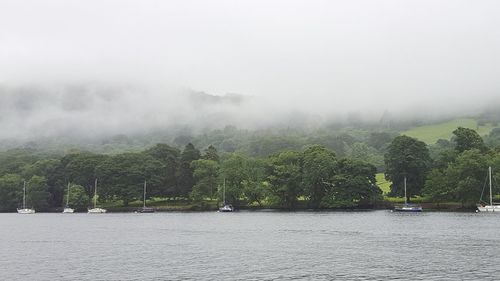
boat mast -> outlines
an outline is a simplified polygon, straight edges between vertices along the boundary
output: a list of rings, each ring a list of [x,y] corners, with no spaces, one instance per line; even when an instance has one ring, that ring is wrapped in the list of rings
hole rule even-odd
[[[223,204],[226,205],[225,198],[225,177],[223,180]]]
[[[67,200],[66,207],[69,207],[69,198],[70,188],[70,184],[68,181],[68,189]]]
[[[143,208],[147,207],[146,206],[146,179],[144,182],[143,200]]]
[[[404,178],[404,192],[405,202],[405,206],[407,203],[407,191],[406,182],[407,180],[405,175]]]
[[[24,181],[23,186],[23,209],[26,209],[26,181]]]
[[[490,206],[494,205],[493,204],[492,199],[492,179],[491,170],[491,166],[489,166],[489,183],[490,199]]]
[[[95,187],[94,202],[94,209],[96,208],[97,196],[97,183],[98,181],[96,177],[95,182]]]

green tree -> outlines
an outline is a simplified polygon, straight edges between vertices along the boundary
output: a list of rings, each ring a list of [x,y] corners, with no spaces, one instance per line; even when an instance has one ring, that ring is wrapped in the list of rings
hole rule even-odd
[[[274,155],[269,158],[267,169],[268,179],[270,185],[268,186],[271,200],[279,206],[284,208],[295,209],[298,201],[298,197],[303,194],[302,179],[302,153],[295,151],[285,151]]]
[[[23,191],[23,180],[19,175],[15,174],[6,174],[0,177],[0,211],[4,212],[7,211],[12,211],[16,210],[16,207],[20,207],[22,203]]]
[[[337,167],[337,161],[335,153],[333,151],[329,150],[323,146],[317,145],[313,145],[306,149],[303,154],[302,166],[303,178],[303,184],[306,196],[308,195],[310,207],[315,208],[319,208],[322,200],[326,193],[328,183],[336,173]]]
[[[217,191],[218,175],[218,171],[219,167],[217,162],[212,160],[199,159],[191,162],[191,166],[193,170],[193,175],[196,182],[190,194],[190,198],[195,201],[201,202],[205,197],[212,198],[213,194]]]
[[[89,205],[89,198],[83,186],[75,184],[70,184],[69,206],[77,210],[82,210],[88,207]],[[63,204],[61,205],[66,206],[67,187],[65,190]]]
[[[243,195],[244,187],[243,182],[249,179],[248,168],[248,160],[246,156],[239,154],[232,153],[226,156],[226,158],[222,161],[220,166],[219,189],[219,198],[222,198],[223,189],[223,185],[225,181],[225,191],[226,203],[232,204],[236,206],[240,206],[240,199]]]
[[[96,167],[102,163],[102,162],[107,161],[110,156],[90,153],[79,153],[75,154],[71,154],[64,156],[61,160],[61,164],[64,169],[64,174],[66,178],[65,182],[70,182],[84,186],[88,196],[91,197],[93,196],[93,188],[95,180],[97,177],[96,171]],[[61,186],[65,185],[61,183]]]
[[[64,170],[61,165],[61,161],[58,159],[41,159],[34,163],[28,164],[22,167],[22,176],[25,178],[30,178],[35,175],[45,177],[47,181],[48,190],[51,195],[50,197],[49,204],[50,207],[57,207],[62,198],[63,192],[61,188],[65,181]]]
[[[178,182],[178,195],[185,197],[190,193],[195,183],[195,180],[193,176],[193,169],[191,166],[192,161],[200,159],[201,156],[199,150],[195,148],[193,144],[188,143],[181,154],[180,159],[180,164],[178,170],[177,176]]]
[[[322,207],[330,208],[333,207],[344,207],[367,206],[371,205],[381,199],[382,192],[376,184],[375,173],[376,175],[376,167],[366,162],[344,158],[339,161],[337,174],[332,178],[332,182],[327,187],[327,193],[322,202]]]
[[[380,151],[384,151],[390,143],[394,136],[387,132],[371,132],[368,139],[367,144],[375,148]]]
[[[378,168],[383,169],[384,163],[384,159],[382,154],[375,149],[369,146],[364,143],[356,142],[349,148],[347,154],[349,158],[353,159],[367,162],[374,165]]]
[[[424,185],[425,179],[431,167],[431,160],[429,155],[429,151],[425,143],[414,138],[402,135],[395,138],[388,147],[388,151],[385,155],[384,159],[386,168],[384,177],[392,182],[390,195],[396,195],[403,196],[404,192],[404,177],[407,177],[407,200],[409,201],[412,196],[421,194],[421,190]]]
[[[456,199],[454,187],[450,185],[448,177],[446,173],[446,166],[444,169],[434,168],[429,174],[427,178],[422,192],[424,195],[429,197],[432,201],[437,202],[441,202],[450,201]]]
[[[219,162],[220,161],[219,156],[216,149],[213,145],[210,145],[206,150],[205,148],[204,154],[202,158],[208,160],[213,160],[211,161]]]
[[[146,150],[144,153],[151,156],[163,164],[164,170],[158,174],[161,178],[161,183],[158,189],[152,189],[148,194],[155,196],[162,196],[171,197],[176,195],[178,190],[177,185],[177,171],[179,170],[180,152],[177,148],[174,148],[166,144],[156,144],[156,145]]]
[[[48,188],[47,181],[45,177],[37,176],[33,176],[27,183],[27,206],[31,205],[35,210],[46,211],[49,207],[49,202],[51,194],[49,193]]]
[[[135,200],[142,199],[143,191],[143,184],[146,179],[150,189],[155,189],[160,184],[161,180],[158,175],[164,170],[162,163],[148,155],[141,153],[123,153],[108,158],[96,167],[97,175],[99,179],[99,197],[105,199],[118,199],[123,201],[124,206],[128,206],[130,201]]]
[[[477,149],[484,152],[487,149],[482,138],[475,130],[467,128],[459,127],[453,131],[454,136],[453,140],[455,144],[455,148],[458,152],[462,152],[466,150]]]
[[[251,204],[255,202],[261,206],[263,201],[266,196],[266,185],[265,181],[266,175],[266,161],[259,159],[248,157],[244,163],[243,171],[246,178],[241,182],[243,189],[243,194],[246,199],[248,204]]]

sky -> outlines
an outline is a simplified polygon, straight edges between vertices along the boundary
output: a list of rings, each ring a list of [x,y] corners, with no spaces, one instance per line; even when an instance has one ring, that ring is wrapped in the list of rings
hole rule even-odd
[[[215,95],[233,93],[256,98],[260,103],[235,112],[255,117],[266,115],[257,123],[272,122],[274,112],[286,113],[299,111],[324,116],[360,111],[374,118],[386,110],[399,113],[410,112],[425,115],[468,111],[489,104],[500,96],[500,5],[500,1],[424,0],[365,0],[335,1],[303,0],[252,1],[216,0],[209,1],[179,0],[166,1],[86,0],[0,0],[0,86],[4,86],[0,129],[11,128],[27,120],[36,127],[55,119],[76,118],[71,110],[48,110],[55,96],[53,89],[68,91],[70,96],[82,96],[81,91],[72,93],[70,88],[57,86],[96,83],[128,88],[122,85],[133,85],[134,91],[116,95],[117,100],[126,107],[134,105],[147,111],[155,110],[158,115],[146,121],[157,124],[172,118],[177,106],[163,108],[156,105],[176,103],[179,94],[191,91],[200,91]],[[30,114],[20,114],[10,102],[19,92],[8,90],[27,86],[36,89],[36,95],[41,102],[35,117]],[[117,131],[130,121],[117,110],[113,114]],[[86,112],[97,120],[110,116],[102,103],[102,110]],[[147,114],[139,109],[134,114]]]

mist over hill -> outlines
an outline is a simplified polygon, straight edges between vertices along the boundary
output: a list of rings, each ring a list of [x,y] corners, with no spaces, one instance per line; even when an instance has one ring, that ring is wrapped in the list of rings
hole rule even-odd
[[[400,131],[417,125],[428,124],[459,117],[475,117],[486,122],[494,122],[499,119],[495,109],[499,103],[496,99],[454,106],[429,102],[428,106],[403,105],[393,108],[384,107],[383,103],[373,104],[371,109],[365,110],[355,104],[348,106],[338,106],[333,99],[325,99],[326,110],[314,106],[305,98],[302,106],[287,100],[237,94],[216,95],[200,91],[168,87],[153,87],[129,83],[86,82],[88,83],[0,85],[0,138],[3,148],[23,146],[27,143],[36,144],[99,144],[112,142],[123,137],[145,143],[157,141],[170,142],[187,137],[191,138],[230,126],[258,134],[264,132],[279,135],[285,130],[295,130],[305,133],[310,132],[315,135],[318,130],[340,131],[344,128],[396,131]]]
[[[303,133],[359,128],[401,131],[413,126],[461,117],[475,117],[486,120],[486,111],[494,121],[500,98],[498,78],[500,63],[499,2],[489,0],[479,2],[447,0],[437,2],[384,0],[380,2],[366,1],[237,1],[215,0],[208,3],[193,1],[74,1],[54,0],[1,1],[0,10],[0,145],[9,147],[32,143],[103,143],[120,135],[150,143],[155,140],[172,141],[178,137],[193,137],[232,127],[258,134],[262,132],[280,134],[284,130],[297,130]]]

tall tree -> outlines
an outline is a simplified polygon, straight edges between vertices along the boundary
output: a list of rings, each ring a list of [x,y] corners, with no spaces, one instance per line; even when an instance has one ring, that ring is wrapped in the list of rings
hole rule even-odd
[[[89,206],[89,199],[90,199],[87,195],[83,186],[74,184],[71,184],[70,187],[69,205],[73,208],[78,210],[82,210]],[[64,192],[64,197],[63,201],[62,206],[66,206],[66,198],[68,190],[67,191],[67,187]]]
[[[429,151],[425,143],[414,138],[403,135],[395,138],[388,147],[388,151],[385,155],[384,159],[386,168],[384,177],[392,182],[391,189],[391,194],[396,195],[403,196],[404,192],[404,176],[407,180],[407,200],[409,201],[412,196],[421,194],[421,190],[424,185],[425,179],[431,167],[431,160],[429,155]]]
[[[64,173],[66,177],[66,181],[78,184],[84,187],[89,197],[93,197],[93,188],[96,177],[96,167],[102,163],[102,162],[107,160],[110,156],[106,155],[102,155],[90,153],[78,153],[76,154],[71,154],[64,156],[61,160],[61,164],[64,169]]]
[[[455,148],[458,152],[462,152],[466,150],[477,149],[481,151],[485,151],[487,149],[482,138],[475,130],[467,128],[459,127],[453,131],[454,136],[453,140],[455,144]]]
[[[177,195],[177,173],[179,169],[180,153],[178,149],[165,144],[160,143],[146,150],[145,153],[151,156],[162,163],[164,167],[164,169],[159,175],[162,181],[158,189],[152,189],[148,194],[159,196],[165,196],[169,197]]]
[[[0,211],[15,211],[16,207],[20,207],[21,205],[23,194],[23,180],[19,175],[15,174],[6,174],[0,177]]]
[[[50,194],[49,203],[50,207],[59,207],[63,194],[62,188],[65,184],[64,170],[59,159],[43,159],[37,161],[34,163],[26,165],[22,168],[22,174],[24,178],[30,178],[35,175],[45,177],[47,181],[48,190]]]
[[[486,183],[487,175],[487,167],[495,162],[495,156],[488,154],[482,154],[478,149],[471,149],[459,154],[456,160],[443,169],[434,169],[429,176],[424,190],[426,195],[430,196],[432,200],[439,202],[450,200],[460,202],[465,206],[472,206],[479,201],[481,194]],[[487,201],[487,191],[483,196],[483,200]]]
[[[49,208],[49,204],[50,194],[48,188],[47,181],[45,177],[37,176],[33,176],[27,183],[27,200],[34,209],[44,211]]]
[[[336,173],[337,167],[337,160],[334,152],[320,145],[313,145],[305,150],[303,154],[302,166],[303,176],[303,184],[306,196],[308,195],[310,207],[315,208],[319,208],[322,200],[326,193],[326,190],[330,181]]]
[[[142,199],[144,181],[147,180],[149,189],[154,189],[162,182],[158,176],[164,169],[162,163],[150,156],[142,153],[123,153],[111,157],[96,167],[97,175],[99,179],[100,187],[99,196],[104,199],[116,199],[123,200],[124,205],[128,206],[129,202],[133,200]]]
[[[382,192],[376,184],[375,173],[376,175],[376,167],[368,163],[359,160],[355,160],[344,158],[339,161],[337,174],[332,178],[332,183],[327,186],[327,193],[322,202],[322,207],[345,207],[366,206],[371,205],[378,200],[380,200]]]
[[[269,158],[269,163],[267,167],[267,170],[271,200],[278,204],[278,206],[291,209],[295,209],[298,201],[298,197],[303,194],[302,179],[302,153],[295,151],[285,151],[274,155]]]
[[[217,162],[219,162],[219,156],[216,149],[213,145],[210,145],[206,150],[205,148],[204,154],[202,158],[207,160],[211,160]]]
[[[223,185],[225,182],[225,193],[226,203],[232,204],[238,206],[243,193],[244,186],[242,182],[248,178],[245,172],[245,168],[247,157],[243,155],[234,153],[227,156],[227,158],[222,161],[220,166],[219,189],[219,198],[222,198],[223,192]]]
[[[195,183],[195,180],[193,176],[193,169],[191,166],[192,161],[200,159],[200,151],[193,146],[195,145],[188,143],[181,154],[180,159],[180,164],[178,170],[177,176],[178,182],[178,195],[186,198],[191,191]]]
[[[191,161],[191,166],[193,169],[193,175],[196,182],[190,194],[190,198],[191,198],[195,201],[201,201],[205,197],[211,198],[217,190],[218,176],[218,165],[217,161],[202,159]]]

